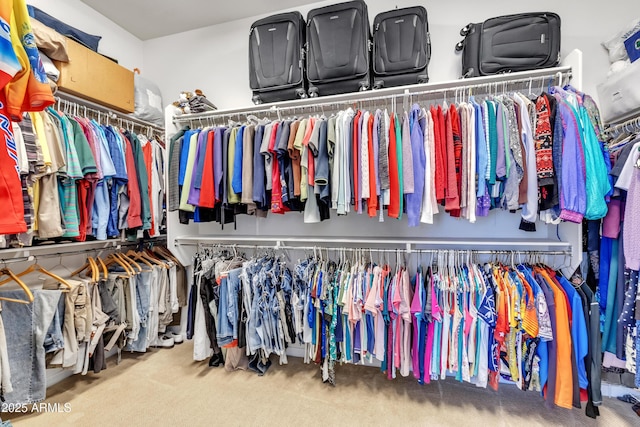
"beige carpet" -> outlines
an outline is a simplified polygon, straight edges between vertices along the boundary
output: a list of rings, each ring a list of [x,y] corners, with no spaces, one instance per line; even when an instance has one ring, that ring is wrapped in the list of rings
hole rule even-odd
[[[3,414],[3,419],[9,419],[17,426],[118,426],[285,425],[315,425],[328,426],[343,425],[456,426],[597,426],[640,426],[640,419],[631,409],[631,405],[612,399],[606,399],[597,420],[588,419],[582,410],[547,409],[538,393],[518,391],[514,386],[503,385],[498,393],[449,380],[421,386],[411,379],[388,380],[375,368],[356,366],[338,367],[336,388],[321,383],[319,370],[313,365],[305,365],[300,358],[291,358],[288,366],[273,365],[263,378],[251,372],[227,372],[222,368],[209,368],[207,363],[192,363],[192,345],[188,342],[171,349],[157,349],[143,355],[124,354],[121,365],[115,366],[115,359],[110,359],[107,370],[97,375],[75,376],[49,388],[47,403],[68,403],[69,413]]]

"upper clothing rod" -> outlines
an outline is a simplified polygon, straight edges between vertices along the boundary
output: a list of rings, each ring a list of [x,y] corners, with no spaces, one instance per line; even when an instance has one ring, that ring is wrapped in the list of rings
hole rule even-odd
[[[120,120],[143,127],[148,127],[154,130],[164,132],[164,128],[155,124],[111,109],[102,105],[96,103],[71,94],[59,91],[54,95],[61,100],[75,104],[80,108],[89,110],[98,113],[104,114],[112,120],[115,119]]]
[[[566,66],[551,68],[486,76],[466,79],[462,79],[431,83],[394,87],[376,90],[342,94],[316,98],[310,98],[278,102],[231,109],[218,110],[202,113],[187,114],[174,116],[174,122],[183,123],[201,119],[265,112],[285,112],[299,108],[336,104],[343,104],[396,98],[403,96],[419,95],[428,93],[432,94],[449,92],[484,87],[490,88],[501,82],[506,85],[516,83],[537,83],[536,87],[542,82],[543,87],[546,79],[567,79],[571,77],[571,66]],[[499,90],[500,86],[495,87]]]

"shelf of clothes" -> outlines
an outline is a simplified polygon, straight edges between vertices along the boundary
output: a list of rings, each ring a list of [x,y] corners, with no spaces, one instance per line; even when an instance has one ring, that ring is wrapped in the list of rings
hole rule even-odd
[[[342,254],[333,259],[310,256],[292,264],[274,253],[246,257],[221,249],[202,249],[194,256],[194,281],[190,292],[188,338],[194,338],[194,360],[208,360],[211,366],[223,365],[228,369],[249,369],[263,375],[275,359],[281,364],[287,364],[287,348],[295,344],[302,346],[305,362],[321,366],[323,382],[339,385],[339,365],[346,363],[361,364],[379,363],[381,372],[390,380],[400,377],[411,377],[423,385],[450,377],[458,381],[497,390],[502,379],[514,383],[520,391],[538,391],[550,407],[579,408],[584,404],[588,416],[596,418],[602,399],[600,385],[600,340],[598,304],[594,290],[581,280],[571,280],[560,272],[538,262],[518,262],[508,265],[493,260],[486,263],[462,262],[466,257],[455,251],[441,251],[432,263],[411,268],[398,257],[398,263]]]
[[[617,374],[631,373],[634,377],[633,385],[640,388],[640,373],[637,367],[638,357],[640,353],[640,290],[638,286],[638,270],[640,270],[640,247],[637,242],[640,237],[640,142],[638,129],[629,125],[626,130],[608,142],[612,167],[611,176],[614,183],[614,193],[610,201],[607,215],[602,220],[586,222],[584,229],[585,251],[589,254],[583,261],[582,269],[591,287],[597,287],[597,299],[599,303],[600,325],[602,336],[603,367],[605,371]]]
[[[126,252],[113,252],[103,259],[88,257],[85,266],[73,272],[64,267],[47,269],[36,262],[21,272],[15,272],[7,268],[0,270],[0,284],[15,290],[0,290],[2,312],[0,318],[0,396],[5,403],[28,404],[42,401],[46,395],[46,368],[62,368],[84,376],[90,371],[98,373],[107,368],[106,357],[110,351],[117,350],[119,359],[122,351],[145,352],[151,346],[168,347],[167,341],[175,342],[166,327],[174,323],[174,314],[187,304],[185,267],[164,247],[155,246]]]
[[[151,237],[160,235],[165,230],[164,163],[164,143],[157,135],[150,136],[117,127],[100,124],[94,119],[78,116],[48,108],[42,112],[25,114],[21,123],[13,123],[13,133],[17,148],[23,199],[24,220],[28,231],[3,237],[4,246],[30,246],[34,240],[58,239],[80,241],[91,239],[103,240],[120,236],[123,230],[134,235],[137,230],[146,230]]]
[[[474,222],[494,208],[521,212],[520,230],[535,231],[536,221],[556,224],[562,220],[580,223],[584,219],[599,219],[607,214],[607,202],[612,194],[609,157],[601,132],[602,127],[597,106],[590,96],[567,86],[553,88],[536,96],[515,93],[473,98],[451,105],[413,105],[408,111],[392,112],[380,109],[373,111],[346,109],[328,117],[314,116],[275,121],[253,121],[242,125],[209,127],[201,129],[184,128],[172,137],[169,155],[169,211],[179,210],[181,223],[216,221],[223,224],[233,222],[236,214],[251,214],[261,217],[293,211],[303,213],[305,223],[316,223],[329,219],[331,215],[344,215],[354,212],[379,219],[407,217],[409,226],[433,223],[435,214],[442,213]]]
[[[34,239],[69,239],[83,241],[89,236],[100,240],[120,235],[122,230],[148,230],[152,237],[160,232],[164,202],[163,189],[163,143],[155,136],[137,134],[81,117],[52,109],[55,101],[50,88],[39,51],[33,43],[34,36],[25,0],[13,0],[0,9],[0,17],[3,21],[2,58],[0,65],[0,161],[0,201],[5,209],[0,219],[0,246],[30,246]]]

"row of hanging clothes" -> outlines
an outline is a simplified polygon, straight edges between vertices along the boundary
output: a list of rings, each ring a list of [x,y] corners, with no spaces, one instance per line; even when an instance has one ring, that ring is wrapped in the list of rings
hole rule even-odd
[[[117,350],[119,362],[121,351],[144,352],[151,346],[163,346],[167,326],[174,322],[173,317],[186,302],[186,279],[184,267],[163,246],[141,247],[124,252],[114,252],[103,258],[88,256],[83,267],[71,272],[64,264],[60,253],[60,264],[52,268],[45,268],[36,260],[24,271],[17,273],[5,266],[0,272],[0,285],[8,288],[13,284],[13,290],[1,290],[0,343],[0,397],[4,403],[28,404],[42,401],[46,396],[46,368],[61,368],[70,370],[75,374],[99,373],[106,368],[106,356],[112,350]]]
[[[30,246],[35,241],[51,239],[81,241],[119,237],[124,230],[135,238],[137,230],[147,231],[149,236],[159,236],[166,228],[165,212],[164,171],[165,145],[159,134],[150,127],[141,126],[125,120],[115,121],[106,113],[91,109],[60,99],[56,108],[49,107],[39,112],[24,113],[21,121],[11,123],[22,190],[22,200],[12,200],[25,215],[18,215],[13,227],[4,227],[0,242],[0,247],[15,246]]]
[[[329,219],[331,214],[344,215],[354,212],[372,217],[401,219],[406,214],[409,226],[433,223],[435,214],[442,213],[474,222],[494,209],[521,211],[521,229],[534,232],[537,221],[556,224],[562,220],[579,223],[584,219],[598,219],[606,216],[608,199],[612,192],[609,158],[601,133],[602,126],[597,106],[591,97],[569,86],[551,88],[535,95],[516,92],[484,96],[471,96],[454,104],[416,103],[407,109],[345,109],[330,116],[318,115],[275,120],[253,118],[246,123],[190,129],[186,127],[172,136],[169,157],[169,211],[179,210],[181,222],[233,222],[236,214],[250,214],[263,217],[268,213],[303,212],[304,223],[316,223]]]
[[[590,221],[585,224],[585,240],[589,257],[584,260],[582,270],[591,287],[596,286],[600,312],[600,327],[602,334],[603,370],[625,376],[630,373],[633,379],[622,383],[640,388],[640,373],[637,367],[640,354],[640,338],[638,334],[640,323],[640,290],[638,286],[638,270],[640,270],[640,250],[638,244],[640,237],[640,119],[634,119],[608,130],[608,146],[612,167],[610,176],[614,184],[614,193],[609,204],[608,214],[600,221]]]
[[[209,366],[225,366],[228,370],[249,369],[262,375],[275,359],[280,364],[287,364],[287,348],[293,345],[303,348],[305,362],[321,367],[323,381],[335,385],[338,364],[380,364],[380,370],[390,380],[400,377],[412,377],[422,385],[452,377],[459,381],[497,390],[502,380],[513,382],[519,389],[539,391],[550,406],[578,408],[586,401],[586,414],[594,418],[602,401],[600,386],[600,341],[598,303],[591,288],[581,281],[572,281],[559,270],[542,263],[542,257],[489,256],[487,262],[481,262],[469,251],[429,251],[431,259],[419,252],[417,261],[408,262],[396,250],[395,266],[392,257],[370,255],[375,251],[384,255],[388,250],[335,250],[335,257],[324,256],[323,249],[296,262],[272,250],[249,257],[238,254],[237,248],[201,247],[194,258],[194,281],[190,293],[187,337],[194,340],[194,360],[209,360]]]

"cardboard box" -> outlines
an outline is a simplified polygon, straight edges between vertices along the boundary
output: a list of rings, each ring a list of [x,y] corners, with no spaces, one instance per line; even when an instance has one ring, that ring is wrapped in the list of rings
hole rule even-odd
[[[57,83],[60,90],[89,100],[122,112],[133,113],[135,109],[134,96],[134,73],[127,69],[79,44],[67,37],[67,49],[70,63],[55,62],[56,67],[60,70],[60,77]]]

